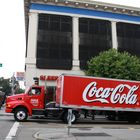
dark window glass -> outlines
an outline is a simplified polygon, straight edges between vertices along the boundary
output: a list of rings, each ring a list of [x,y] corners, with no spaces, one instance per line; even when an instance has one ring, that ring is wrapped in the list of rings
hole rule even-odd
[[[72,18],[67,16],[52,15],[44,14],[39,14],[38,36],[37,45],[37,68],[48,69],[71,69],[72,65]]]
[[[87,67],[87,62],[90,58],[95,56],[99,54],[99,52],[106,50],[110,48],[111,48],[111,23],[108,21],[93,19],[84,18],[80,18],[79,20],[79,24],[80,40],[80,48],[79,52],[80,60],[80,68],[82,69],[86,69]]]
[[[120,52],[125,51],[126,51],[132,54],[132,55],[136,55],[136,56],[140,57],[140,25],[131,24],[125,23],[117,23],[117,28],[118,44],[118,49]]]

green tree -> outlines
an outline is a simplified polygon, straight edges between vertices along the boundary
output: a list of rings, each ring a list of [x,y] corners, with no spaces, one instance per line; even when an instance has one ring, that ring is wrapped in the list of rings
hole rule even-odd
[[[5,79],[2,77],[0,77],[0,91],[4,92],[6,95],[10,95],[12,91],[12,78]],[[20,88],[20,87],[18,80],[17,82],[15,78],[13,84],[14,88],[13,86],[14,90],[15,95],[16,94],[22,93],[26,90]]]
[[[25,89],[20,88],[18,91],[18,93],[24,93],[25,91]]]
[[[127,52],[122,52],[124,53],[118,52],[118,51],[114,49],[110,49],[110,50],[102,52],[97,56],[92,58],[88,61],[88,70],[86,72],[87,75],[95,76],[100,77],[114,78],[119,79],[138,80],[140,80],[140,59],[138,57],[134,56],[133,56]]]
[[[13,90],[14,94],[18,94],[26,92],[25,91],[25,90],[20,88],[20,85],[18,79],[17,81],[15,77],[11,77],[11,88],[13,85]]]
[[[14,94],[18,94],[23,93],[26,91],[24,89],[20,88],[20,85],[18,81],[17,80],[14,86]]]
[[[4,79],[3,77],[0,77],[0,88],[2,89],[0,89],[3,93],[4,91],[6,95],[10,94],[11,92],[11,88],[10,81],[9,77],[8,79]]]

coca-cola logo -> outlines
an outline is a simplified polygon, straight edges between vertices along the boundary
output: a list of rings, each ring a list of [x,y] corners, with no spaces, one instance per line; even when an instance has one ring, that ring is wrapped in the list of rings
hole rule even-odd
[[[107,87],[105,88],[101,87],[97,88],[97,84],[96,82],[92,82],[88,84],[84,90],[83,93],[82,97],[84,101],[89,103],[92,102],[110,103],[117,104],[115,103],[124,104],[122,103],[129,104],[136,104],[137,100],[137,94],[135,94],[135,91],[140,87],[135,85],[131,86],[130,86],[126,84],[120,84],[115,87],[116,88],[111,88]],[[127,93],[124,93],[125,92]]]

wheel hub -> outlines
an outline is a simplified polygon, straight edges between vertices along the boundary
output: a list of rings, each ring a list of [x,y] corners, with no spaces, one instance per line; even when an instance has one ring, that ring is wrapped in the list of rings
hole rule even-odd
[[[26,115],[24,111],[20,111],[17,113],[17,117],[19,120],[23,120],[24,119]]]

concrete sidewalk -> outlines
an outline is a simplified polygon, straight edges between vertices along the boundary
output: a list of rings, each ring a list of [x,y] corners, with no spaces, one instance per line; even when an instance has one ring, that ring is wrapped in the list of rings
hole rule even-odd
[[[71,126],[71,127],[68,134],[68,126],[66,126],[62,128],[53,128],[49,127],[45,128],[41,128],[40,131],[36,132],[33,136],[35,139],[40,140],[138,140],[140,139],[140,135],[139,131],[140,129],[135,129],[131,127],[121,128],[116,129],[115,127],[110,127],[108,128],[100,126],[87,127],[83,126],[85,127],[80,126],[80,127]]]
[[[52,128],[42,129],[34,134],[34,138],[41,140],[50,140],[54,139],[61,140],[94,140],[92,139],[97,140],[117,140],[116,138],[111,136],[111,135],[107,133],[109,132],[103,132],[105,131],[99,128],[96,129],[92,128],[77,128],[71,127],[69,131],[70,131],[68,135],[68,128],[66,127],[62,128],[60,128],[58,129]]]

